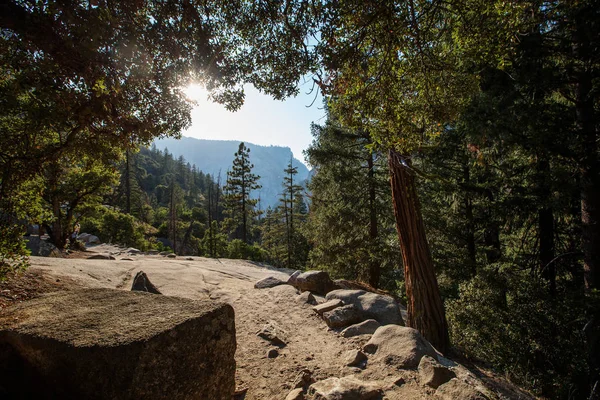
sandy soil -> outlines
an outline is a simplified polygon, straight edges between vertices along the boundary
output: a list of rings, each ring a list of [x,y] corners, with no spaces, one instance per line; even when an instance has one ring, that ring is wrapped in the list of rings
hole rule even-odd
[[[343,338],[333,331],[312,311],[312,307],[296,300],[297,292],[292,286],[284,285],[269,289],[254,289],[253,283],[269,275],[285,280],[292,271],[277,269],[246,261],[237,260],[177,257],[173,259],[160,256],[129,255],[114,247],[102,245],[91,249],[97,253],[112,254],[117,260],[91,260],[80,258],[53,258],[31,257],[32,266],[24,276],[15,278],[7,284],[0,284],[0,309],[11,302],[25,300],[42,292],[79,287],[99,287],[130,290],[133,278],[138,271],[143,270],[155,286],[165,295],[199,299],[208,298],[232,304],[236,314],[237,351],[236,356],[237,367],[236,380],[241,399],[284,399],[304,370],[317,380],[354,374],[391,385],[400,378],[404,378],[405,384],[397,386],[385,396],[389,399],[428,399],[434,393],[418,385],[414,372],[398,371],[373,367],[363,370],[343,366],[343,354],[348,350],[361,348],[367,338]],[[268,322],[273,322],[285,331],[287,345],[278,348],[255,334]],[[509,391],[501,390],[500,398],[530,398],[512,386]],[[267,352],[276,347],[280,355],[274,358],[267,358]],[[30,283],[29,294],[24,288],[27,284],[18,284],[19,280]],[[87,257],[92,253],[80,253],[80,257]],[[31,282],[39,288],[31,287]]]

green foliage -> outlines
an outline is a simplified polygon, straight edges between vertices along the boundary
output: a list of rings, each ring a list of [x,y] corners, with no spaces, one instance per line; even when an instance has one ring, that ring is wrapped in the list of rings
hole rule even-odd
[[[265,260],[267,255],[264,249],[259,246],[255,245],[250,245],[245,243],[239,239],[234,239],[229,242],[227,248],[227,257],[234,259],[245,259],[260,262]]]
[[[100,208],[95,215],[82,218],[81,223],[81,228],[82,232],[93,234],[99,237],[101,241],[105,242],[118,244],[129,247],[134,247],[144,251],[151,248],[151,243],[145,238],[152,231],[151,227],[138,221],[132,216],[115,210],[104,208]]]
[[[549,295],[543,281],[531,277],[529,273],[514,273],[509,265],[508,270],[489,270],[460,285],[459,298],[446,303],[451,336],[453,344],[474,356],[508,372],[518,383],[538,393],[555,398],[582,398],[586,395],[582,389],[586,383],[587,366],[585,337],[582,329],[586,322],[583,298],[564,293],[558,298]]]
[[[8,225],[0,224],[0,281],[4,281],[9,273],[23,270],[27,268],[29,264],[28,260],[29,252],[26,248],[25,241],[22,236],[23,230],[21,226],[17,225]]]

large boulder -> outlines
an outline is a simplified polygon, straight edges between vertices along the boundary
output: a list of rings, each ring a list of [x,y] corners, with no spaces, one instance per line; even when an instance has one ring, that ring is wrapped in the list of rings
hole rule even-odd
[[[394,297],[369,292],[361,290],[351,290],[339,289],[327,293],[326,300],[340,299],[346,304],[351,304],[364,315],[364,319],[375,319],[382,325],[393,324],[400,325],[404,325],[399,306]]]
[[[382,388],[377,383],[360,381],[352,376],[348,376],[340,378],[329,378],[312,384],[309,388],[307,398],[311,400],[361,400],[378,399],[382,396],[383,392]]]
[[[339,328],[343,328],[361,321],[362,318],[360,313],[355,309],[353,305],[345,305],[323,313],[322,316],[324,320],[329,327],[333,329]]]
[[[419,382],[423,385],[431,386],[434,389],[447,382],[456,376],[455,373],[439,363],[430,356],[423,356],[418,366]]]
[[[86,233],[82,233],[77,236],[77,240],[82,242],[87,245],[94,244],[100,244],[101,242],[99,238],[97,236]]]
[[[415,329],[396,325],[386,325],[377,329],[369,341],[363,348],[366,353],[375,354],[377,359],[383,361],[388,365],[392,365],[398,368],[416,368],[424,355],[428,355],[437,361],[437,353],[431,344]]]
[[[373,334],[381,325],[377,321],[373,319],[369,319],[360,323],[350,326],[346,328],[341,332],[341,336],[346,338],[361,335],[369,334]]]
[[[292,285],[301,291],[308,291],[324,295],[335,288],[334,284],[327,273],[323,271],[308,271],[299,274],[288,280],[288,284]]]
[[[68,399],[160,399],[231,399],[235,389],[235,364],[234,355],[236,346],[233,308],[226,304],[108,289],[86,289],[53,293],[6,309],[0,316],[0,393],[7,398]]]
[[[25,238],[26,240],[26,248],[30,251],[32,256],[51,257],[62,257],[59,249],[53,244],[47,240],[42,239],[38,236],[30,236]]]

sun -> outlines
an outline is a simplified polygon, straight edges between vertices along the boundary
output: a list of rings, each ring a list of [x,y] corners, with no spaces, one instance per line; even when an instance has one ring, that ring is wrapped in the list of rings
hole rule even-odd
[[[201,84],[197,83],[191,83],[186,87],[182,89],[183,92],[188,99],[197,103],[202,103],[208,101],[208,92],[205,87]]]

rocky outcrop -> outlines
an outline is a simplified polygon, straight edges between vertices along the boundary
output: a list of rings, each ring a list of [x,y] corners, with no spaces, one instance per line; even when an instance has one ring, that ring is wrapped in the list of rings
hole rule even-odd
[[[347,376],[340,378],[329,378],[312,384],[309,388],[307,398],[311,400],[367,400],[380,398],[383,393],[383,391],[379,385],[371,382],[364,382],[357,379],[352,376]]]
[[[38,236],[30,236],[25,238],[26,242],[27,249],[30,251],[32,256],[51,257],[62,257],[59,249],[53,244],[47,240],[42,239]]]
[[[155,294],[162,294],[155,285],[151,283],[151,282],[147,276],[143,271],[138,271],[134,279],[131,290],[136,291],[147,292]]]
[[[225,399],[230,400],[235,389],[235,336],[234,313],[231,306],[210,301],[199,301],[135,292],[105,289],[88,289],[53,293],[6,309],[0,317],[0,392],[11,398],[62,399]]]
[[[382,325],[393,324],[400,325],[404,325],[400,311],[400,307],[393,297],[369,292],[361,290],[351,290],[339,289],[327,293],[326,300],[340,299],[346,304],[351,304],[362,313],[364,319],[375,319]]]
[[[280,285],[284,284],[286,283],[277,278],[270,276],[256,282],[253,287],[257,289],[262,289],[274,287]]]
[[[335,288],[334,284],[327,273],[323,271],[308,271],[299,274],[292,279],[289,279],[288,282],[301,291],[308,291],[323,295],[324,295]]]
[[[419,364],[423,356],[428,355],[437,361],[437,353],[430,343],[415,329],[396,325],[387,325],[379,328],[377,330],[363,349],[366,353],[375,354],[377,359],[384,360],[387,365],[393,365],[399,368],[416,368]]]
[[[350,326],[346,328],[341,332],[341,336],[346,338],[360,335],[369,334],[373,334],[381,325],[377,321],[373,319],[369,319],[360,323]]]
[[[86,233],[82,233],[77,236],[77,240],[82,242],[87,245],[92,244],[100,244],[101,242],[100,240],[97,236]]]
[[[429,356],[423,356],[418,366],[419,382],[423,385],[429,386],[435,389],[456,376],[454,372],[443,366],[431,357]]]

